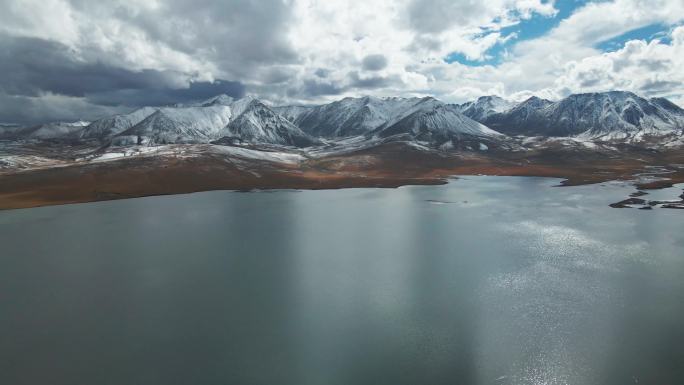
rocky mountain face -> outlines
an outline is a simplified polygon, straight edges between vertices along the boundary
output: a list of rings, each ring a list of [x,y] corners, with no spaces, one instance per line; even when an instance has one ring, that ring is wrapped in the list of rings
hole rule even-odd
[[[535,98],[531,98],[509,110],[486,117],[480,121],[491,128],[509,135],[545,136],[552,137],[567,137],[576,136],[598,140],[636,140],[650,136],[662,136],[681,133],[684,128],[684,115],[681,108],[662,98],[648,100],[629,92],[613,91],[604,93],[575,94],[556,102]]]
[[[330,139],[336,139],[362,135],[368,138],[386,139],[394,136],[398,139],[422,142],[437,146],[452,146],[459,143],[464,144],[466,138],[472,139],[477,138],[488,140],[499,139],[501,135],[462,114],[460,106],[446,104],[433,98],[386,98],[365,97],[361,98],[347,98],[328,104],[312,107],[283,107],[276,109],[310,135]],[[497,106],[489,108],[500,108],[500,101],[493,98],[489,101]]]
[[[129,129],[143,120],[150,115],[157,111],[157,109],[150,107],[143,107],[128,114],[116,115],[97,120],[88,125],[80,134],[80,138],[87,140],[93,140],[108,141],[114,136],[119,134],[124,131]]]
[[[148,144],[193,143],[205,143],[220,137],[221,131],[232,119],[232,111],[229,106],[219,105],[213,105],[206,107],[181,107],[161,108],[132,127],[118,134],[113,138],[113,142],[118,145],[137,144]]]
[[[249,97],[237,100],[225,96],[211,99],[200,103],[161,108],[130,128],[114,136],[112,142],[117,145],[128,145],[143,144],[148,145],[178,143],[206,143],[223,139],[224,142],[236,140],[241,143],[261,143],[287,145],[300,147],[314,144],[316,140],[304,133],[290,122],[257,99]]]
[[[428,143],[439,146],[454,147],[460,147],[460,144],[474,142],[484,141],[489,143],[504,139],[505,136],[469,118],[461,113],[458,106],[446,104],[433,98],[428,97],[419,100],[407,109],[398,114],[371,132],[367,136],[382,138],[386,138],[397,135],[402,135],[411,140]]]
[[[246,104],[241,110],[239,115],[232,119],[221,131],[221,138],[218,143],[230,142],[234,141],[252,143],[264,143],[304,147],[316,144],[321,144],[319,140],[305,133],[298,127],[289,120],[257,99],[252,99],[245,102]]]
[[[665,98],[657,97],[655,98],[651,98],[650,101],[652,103],[659,106],[664,109],[672,113],[679,115],[684,115],[684,109],[681,108],[667,99]]]
[[[317,107],[311,106],[302,106],[295,105],[291,106],[280,106],[272,107],[273,110],[294,124],[298,118],[302,115],[306,113],[310,110]]]
[[[507,111],[515,106],[515,103],[506,100],[497,96],[482,96],[476,100],[459,105],[459,111],[464,115],[479,122],[484,120],[493,114],[500,113]]]
[[[504,112],[492,114],[478,121],[492,128],[501,130],[509,135],[533,135],[538,130],[535,126],[542,123],[537,120],[543,120],[537,115],[539,111],[552,104],[554,102],[536,97],[532,97]]]
[[[386,98],[364,97],[362,98],[347,98],[327,104],[304,109],[292,110],[289,106],[283,109],[286,115],[290,116],[291,121],[310,135],[329,139],[347,137],[365,134],[394,119],[404,113],[421,100],[417,98]]]

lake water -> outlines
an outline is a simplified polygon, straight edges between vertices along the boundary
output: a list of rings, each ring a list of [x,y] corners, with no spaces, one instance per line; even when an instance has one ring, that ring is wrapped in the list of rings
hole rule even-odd
[[[634,188],[618,183],[560,188],[556,179],[507,177],[466,177],[444,186],[410,186],[397,189],[352,189],[331,191],[213,192],[0,212],[0,384],[100,385],[245,384],[309,385],[364,384],[684,384],[684,211],[613,209],[607,204],[624,199]],[[673,198],[681,193],[681,186],[656,193]]]

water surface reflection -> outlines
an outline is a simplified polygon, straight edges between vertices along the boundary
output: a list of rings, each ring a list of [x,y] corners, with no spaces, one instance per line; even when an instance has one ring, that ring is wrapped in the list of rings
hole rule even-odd
[[[0,382],[11,384],[327,384],[574,384],[679,383],[684,377],[684,254],[683,215],[675,210],[640,211],[607,207],[633,190],[619,183],[559,188],[555,179],[502,177],[468,177],[444,186],[417,186],[383,190],[377,189],[260,193],[215,192],[0,212],[0,287],[3,315],[0,319]]]

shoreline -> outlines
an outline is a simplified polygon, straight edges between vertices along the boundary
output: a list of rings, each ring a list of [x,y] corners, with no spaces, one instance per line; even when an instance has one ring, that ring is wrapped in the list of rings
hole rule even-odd
[[[280,163],[208,153],[186,158],[170,156],[132,157],[109,161],[70,165],[0,175],[0,210],[103,201],[151,196],[179,194],[218,190],[237,191],[286,189],[311,190],[353,188],[394,188],[407,185],[437,185],[447,183],[448,179],[458,175],[519,176],[560,178],[561,187],[615,181],[624,181],[634,184],[636,190],[660,189],[684,182],[684,168],[671,166],[684,164],[684,155],[675,151],[663,154],[625,154],[619,158],[587,153],[490,153],[486,154],[456,153],[445,154],[421,151],[396,144],[390,144],[382,147],[362,150],[347,154],[310,159],[297,163]]]

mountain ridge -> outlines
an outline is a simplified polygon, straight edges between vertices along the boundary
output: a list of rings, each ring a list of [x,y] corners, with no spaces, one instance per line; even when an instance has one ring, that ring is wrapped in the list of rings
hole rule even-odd
[[[141,107],[127,114],[114,115],[75,126],[65,123],[54,123],[30,127],[2,126],[0,138],[15,140],[53,140],[58,139],[92,141],[120,146],[143,145],[210,143],[229,144],[268,144],[305,147],[357,136],[385,140],[393,138],[426,143],[435,147],[461,148],[460,142],[472,142],[480,139],[494,143],[506,140],[506,136],[565,137],[593,141],[623,141],[634,143],[650,138],[669,137],[679,138],[684,132],[684,110],[669,100],[661,97],[647,99],[626,91],[574,94],[555,102],[533,96],[517,104],[495,95],[484,96],[462,104],[448,104],[431,97],[347,97],[330,103],[311,106],[270,106],[253,96],[236,99],[222,94],[197,102],[159,107]]]
[[[515,106],[515,103],[495,95],[489,95],[487,96],[482,96],[474,101],[467,102],[460,105],[457,105],[462,113],[472,119],[477,121],[481,121],[491,115],[509,110]]]
[[[610,91],[602,93],[592,93],[574,94],[555,102],[532,97],[507,111],[488,116],[480,122],[486,125],[509,135],[541,136],[554,137],[580,137],[609,140],[614,139],[639,139],[645,135],[660,136],[675,134],[684,130],[684,111],[666,99],[659,98],[654,102],[627,91]]]

